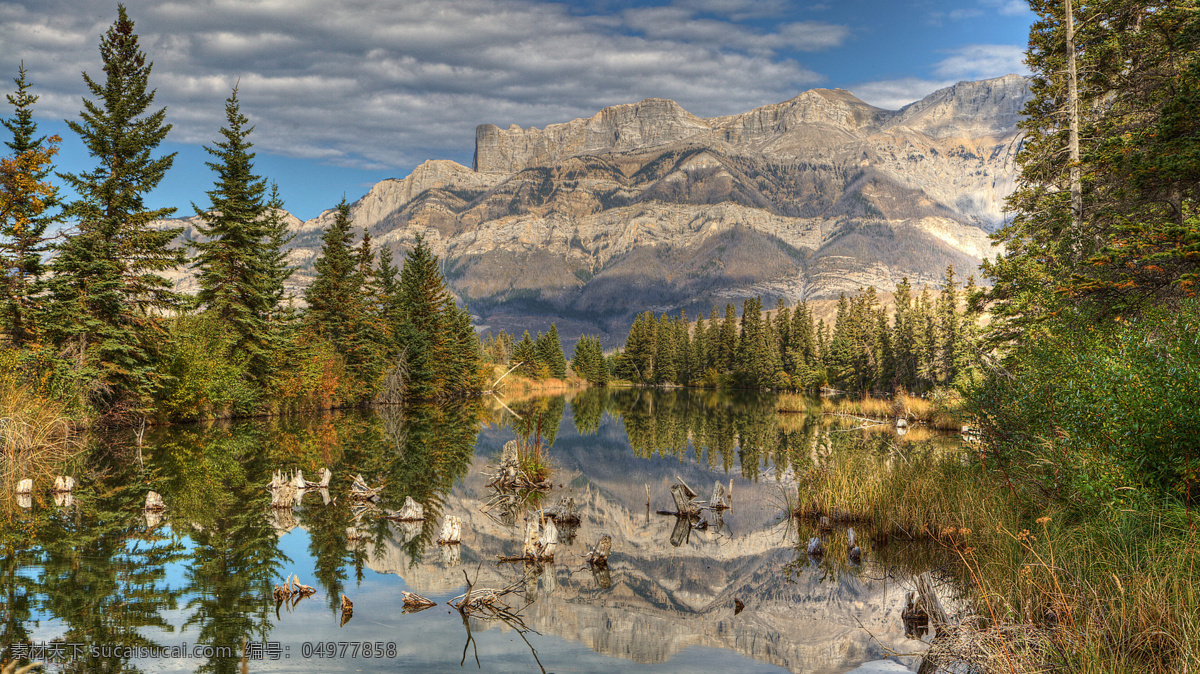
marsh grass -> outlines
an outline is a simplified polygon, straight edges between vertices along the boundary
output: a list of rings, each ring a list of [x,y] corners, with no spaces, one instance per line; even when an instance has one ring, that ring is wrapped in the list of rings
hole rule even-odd
[[[3,460],[3,480],[6,485],[27,478],[37,479],[51,474],[55,466],[79,452],[83,445],[79,432],[79,424],[68,415],[64,404],[48,399],[13,381],[0,379],[0,456]]]
[[[960,585],[969,592],[977,619],[957,629],[928,654],[931,660],[970,662],[978,671],[1013,672],[1077,671],[1096,672],[1200,672],[1200,577],[1196,565],[1200,549],[1195,523],[1182,507],[1166,505],[1144,506],[1141,511],[1106,510],[1087,517],[1055,511],[1042,502],[1034,502],[981,467],[966,450],[944,451],[929,445],[901,448],[881,435],[838,450],[801,474],[795,513],[808,524],[824,514],[837,522],[857,522],[875,533],[873,546],[884,551],[905,540],[930,540],[949,553]]]
[[[911,425],[923,425],[937,429],[958,432],[966,422],[962,397],[955,390],[939,389],[932,392],[926,397],[920,397],[901,392],[889,398],[882,398],[866,396],[857,398],[841,397],[832,399],[821,398],[818,413],[849,415],[889,422],[903,417]],[[792,411],[784,409],[781,395],[780,411]],[[793,405],[797,403],[789,401]]]

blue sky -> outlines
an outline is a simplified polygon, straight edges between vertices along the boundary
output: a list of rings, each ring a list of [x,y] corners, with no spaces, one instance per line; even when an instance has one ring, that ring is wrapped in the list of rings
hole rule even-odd
[[[237,81],[243,112],[253,121],[259,173],[278,182],[289,211],[306,220],[346,197],[353,202],[378,180],[404,176],[425,159],[451,159],[470,166],[476,124],[539,126],[592,115],[602,107],[654,97],[670,98],[703,117],[735,113],[788,99],[812,87],[844,87],[871,104],[893,110],[954,82],[1025,72],[1021,59],[1032,15],[1019,0],[672,0],[649,2],[625,0],[555,3],[532,0],[180,0],[130,0],[125,4],[154,68],[151,82],[174,127],[163,150],[179,152],[173,171],[148,200],[153,206],[179,206],[181,215],[191,215],[190,202],[204,206],[212,180],[201,145],[213,143],[223,122],[223,102]],[[81,71],[100,77],[99,38],[116,17],[116,2],[94,0],[8,0],[0,5],[0,69],[13,78],[22,59],[40,100],[34,112],[43,131],[64,136],[58,170],[75,172],[92,168],[92,162],[61,120],[77,118],[85,92]]]

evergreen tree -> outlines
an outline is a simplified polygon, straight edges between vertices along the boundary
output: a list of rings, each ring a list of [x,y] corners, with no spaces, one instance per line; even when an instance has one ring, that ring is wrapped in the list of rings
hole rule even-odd
[[[153,229],[151,222],[170,216],[175,209],[146,209],[143,196],[156,187],[172,164],[175,153],[156,158],[152,155],[172,127],[164,122],[166,110],[150,111],[156,93],[147,87],[153,63],[147,62],[124,6],[118,4],[118,17],[99,44],[106,78],[100,83],[84,73],[84,81],[96,101],[85,99],[80,121],[67,122],[99,164],[93,171],[61,176],[79,196],[64,212],[77,221],[79,229],[58,246],[53,266],[51,327],[61,342],[70,344],[76,355],[79,375],[98,384],[91,387],[93,402],[108,413],[128,409],[139,413],[159,384],[153,368],[157,345],[161,342],[163,314],[179,305],[172,283],[159,273],[184,262],[182,251],[168,247],[180,229]]]
[[[673,339],[673,329],[671,319],[664,313],[657,323],[653,368],[654,376],[653,381],[658,384],[675,383],[678,375],[676,364],[677,356],[675,343]]]
[[[333,221],[322,234],[322,248],[314,262],[314,279],[304,293],[308,307],[305,318],[306,323],[311,331],[322,336],[335,345],[344,345],[351,330],[351,310],[362,282],[358,273],[358,261],[352,249],[352,237],[349,205],[344,197],[336,208]]]
[[[541,378],[541,367],[538,361],[536,345],[530,337],[528,330],[526,330],[522,339],[515,344],[513,348],[512,365],[521,364],[517,371],[526,376],[535,379]]]
[[[400,274],[402,321],[399,332],[399,338],[405,349],[407,369],[410,378],[408,387],[409,395],[419,400],[436,398],[446,393],[438,369],[442,362],[445,337],[443,319],[447,303],[453,301],[438,268],[438,260],[422,236],[418,235],[414,247],[409,251]]]
[[[210,203],[207,209],[194,208],[199,218],[197,229],[207,240],[191,243],[197,253],[193,263],[199,287],[196,300],[237,336],[231,348],[247,358],[247,371],[251,378],[261,383],[269,376],[273,348],[270,321],[280,302],[277,274],[277,249],[272,250],[272,238],[278,235],[268,204],[264,202],[267,181],[254,174],[252,144],[247,140],[254,127],[246,127],[248,119],[240,112],[236,86],[225,104],[227,126],[219,130],[224,140],[204,149],[220,161],[206,163],[218,175],[214,188],[208,192]]]
[[[539,335],[536,343],[538,362],[545,367],[550,377],[565,378],[566,374],[566,363],[556,325],[552,322],[550,329],[545,335]]]
[[[32,107],[40,98],[29,93],[30,85],[22,62],[15,82],[18,90],[5,98],[15,109],[15,117],[0,121],[12,134],[12,140],[5,143],[13,154],[0,163],[0,329],[7,333],[10,342],[19,346],[32,340],[36,331],[36,317],[41,306],[43,260],[48,248],[45,234],[49,225],[61,221],[60,202],[57,188],[49,182],[52,158],[58,151],[59,137],[37,137],[37,126],[32,117]]]
[[[736,368],[738,341],[737,318],[736,309],[734,303],[727,303],[719,337],[717,356],[718,370],[722,372],[733,372]]]

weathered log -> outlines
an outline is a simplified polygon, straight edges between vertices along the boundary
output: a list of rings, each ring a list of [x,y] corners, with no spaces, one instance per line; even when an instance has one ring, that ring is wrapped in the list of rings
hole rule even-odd
[[[33,488],[33,483],[32,479],[27,478],[19,481],[16,490],[16,494],[21,495],[27,495],[32,494]]]
[[[440,545],[446,545],[459,544],[461,540],[461,518],[457,516],[451,515],[444,520],[441,535],[437,542]]]
[[[558,542],[558,529],[553,519],[547,519],[542,526],[540,556],[544,558],[553,558]]]
[[[70,476],[56,476],[54,485],[53,492],[57,494],[72,492],[76,484],[76,482],[74,478]]]
[[[428,608],[436,605],[436,603],[418,594],[406,591],[402,591],[403,599],[403,604],[405,608]]]
[[[725,486],[719,481],[715,481],[713,490],[709,505],[709,509],[725,509],[730,507],[726,502],[726,493]]]
[[[376,497],[381,488],[370,488],[360,474],[355,476],[352,481],[351,488],[350,497],[355,500],[368,500]]]
[[[298,495],[295,487],[285,482],[271,489],[272,495],[271,508],[288,509],[293,507],[296,501]]]
[[[813,537],[808,541],[807,548],[807,554],[811,556],[818,557],[822,556],[824,553],[824,547],[823,543],[819,537]]]
[[[406,496],[404,505],[400,511],[392,518],[401,521],[423,521],[425,517],[423,506],[415,501],[411,496]]]
[[[146,511],[159,512],[164,511],[166,507],[160,494],[154,491],[149,491],[147,494],[144,508]]]
[[[934,590],[931,576],[928,571],[919,575],[915,580],[919,603],[935,627],[942,631],[950,622],[948,614]]]
[[[527,523],[524,542],[522,552],[522,557],[526,559],[536,560],[540,557],[541,549],[540,527],[537,521],[531,521]]]
[[[671,486],[670,491],[676,507],[676,516],[681,517],[694,517],[699,515],[699,507],[691,500],[697,496],[686,484],[676,484]]]
[[[612,539],[609,534],[602,535],[597,544],[586,556],[586,560],[589,565],[596,566],[607,566],[608,560],[612,547]]]

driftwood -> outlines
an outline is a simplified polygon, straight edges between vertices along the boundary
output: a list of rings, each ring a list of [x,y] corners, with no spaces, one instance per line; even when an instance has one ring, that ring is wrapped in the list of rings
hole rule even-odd
[[[807,548],[807,554],[814,557],[821,557],[824,553],[824,547],[823,543],[819,537],[813,537],[808,541]]]
[[[597,544],[585,557],[588,564],[594,567],[607,567],[608,563],[608,558],[611,552],[612,546],[612,539],[609,534],[602,535]]]
[[[461,517],[452,515],[444,520],[441,534],[437,542],[440,545],[455,545],[460,543],[461,539]]]
[[[553,519],[539,517],[535,520],[527,523],[521,557],[500,557],[501,562],[515,562],[519,561],[534,562],[552,561],[558,541],[558,530]]]
[[[915,580],[919,603],[935,627],[943,632],[950,623],[949,617],[933,588],[932,579],[929,571],[919,575]]]
[[[160,512],[165,511],[166,507],[160,494],[154,491],[150,491],[147,493],[144,510],[151,512]]]
[[[486,486],[504,492],[525,490],[530,491],[547,491],[551,489],[552,485],[549,479],[536,480],[533,476],[520,469],[519,443],[515,439],[506,443],[502,449],[500,463],[496,471]]]
[[[68,493],[72,492],[76,484],[76,482],[74,478],[70,476],[57,476],[54,483],[53,492],[56,494]]]
[[[373,488],[368,486],[360,473],[353,478],[351,486],[350,496],[353,500],[362,501],[376,499],[383,486]]]
[[[406,496],[404,504],[399,513],[388,517],[396,521],[407,522],[423,521],[425,517],[423,506],[415,501],[411,496]]]
[[[726,500],[727,496],[725,486],[719,481],[715,481],[711,498],[708,504],[708,508],[715,510],[722,510],[730,507]]]
[[[303,598],[313,595],[316,591],[314,587],[300,583],[297,576],[294,574],[287,578],[285,584],[274,586],[273,596],[277,603],[292,599],[296,601]]]
[[[402,591],[403,599],[403,604],[406,609],[425,609],[436,605],[436,603],[418,594],[406,591]]]

